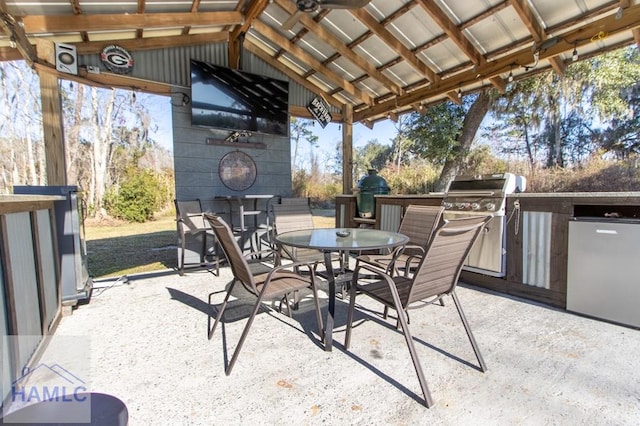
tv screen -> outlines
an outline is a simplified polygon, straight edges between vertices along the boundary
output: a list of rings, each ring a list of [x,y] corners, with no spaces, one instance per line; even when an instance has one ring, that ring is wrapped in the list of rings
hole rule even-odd
[[[245,131],[287,136],[289,132],[288,97],[289,82],[195,60],[191,60],[192,125],[239,131]]]

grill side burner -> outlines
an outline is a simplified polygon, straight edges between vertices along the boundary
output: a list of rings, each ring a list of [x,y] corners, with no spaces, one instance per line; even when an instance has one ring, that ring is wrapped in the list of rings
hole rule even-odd
[[[506,195],[524,190],[525,183],[524,178],[508,173],[500,173],[476,176],[460,175],[453,179],[443,200],[444,214],[444,219],[451,219],[482,215],[490,215],[494,216],[487,224],[483,232],[474,245],[465,263],[464,269],[470,271],[498,277],[506,276],[505,264],[506,258]]]

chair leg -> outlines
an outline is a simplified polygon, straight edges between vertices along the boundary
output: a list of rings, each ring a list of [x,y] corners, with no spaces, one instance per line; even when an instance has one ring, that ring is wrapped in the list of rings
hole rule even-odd
[[[185,252],[185,243],[186,237],[184,234],[181,239],[181,251],[178,268],[179,270],[179,275],[182,276],[184,275]]]
[[[412,336],[410,332],[401,302],[395,286],[392,282],[388,282],[394,300],[395,308],[398,313],[398,318],[402,327],[403,332],[413,363],[423,394],[425,398],[425,404],[429,409],[434,403],[427,385],[421,365],[414,345]]]
[[[287,307],[287,313],[290,319],[291,317],[292,319],[292,306],[289,300],[288,294],[285,294],[284,297],[285,303]]]
[[[265,292],[267,286],[265,285],[259,295],[256,301],[255,305],[239,340],[235,350],[229,363],[225,371],[225,375],[229,376],[233,368],[248,334],[250,328],[260,308]]]
[[[324,332],[323,323],[318,296],[317,288],[316,284],[315,275],[312,271],[311,278],[311,287],[315,304],[316,314],[316,318],[318,327],[318,331],[321,341],[324,342]]]
[[[357,293],[357,288],[356,279],[354,278],[352,281],[350,288],[350,296],[348,313],[347,320],[347,324],[345,338],[345,349],[349,350],[348,349],[350,345],[351,331],[352,327],[353,317],[355,306],[355,301]],[[355,272],[353,276],[355,277]]]
[[[209,330],[208,333],[208,339],[211,340],[215,330],[219,322],[228,303],[228,299],[229,299],[233,288],[235,284],[235,279],[231,284],[231,285],[225,296],[224,300],[220,309],[216,317],[213,327],[210,327],[211,316],[209,316],[208,325]],[[211,293],[209,296],[209,305],[211,305]]]
[[[462,309],[462,307],[454,289],[451,294],[460,317],[463,324],[468,337],[480,366],[482,372],[485,372],[487,370],[486,365],[482,356],[479,348],[471,330],[470,326]]]

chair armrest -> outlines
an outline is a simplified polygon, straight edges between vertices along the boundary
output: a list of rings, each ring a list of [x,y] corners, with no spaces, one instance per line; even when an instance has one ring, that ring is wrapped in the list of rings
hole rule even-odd
[[[354,270],[352,276],[352,281],[354,284],[358,282],[357,281],[361,269],[363,269],[378,275],[391,279],[391,275],[384,269],[375,266],[367,263],[359,263]]]
[[[315,271],[314,266],[319,262],[317,261],[313,262],[295,262],[277,266],[272,269],[267,276],[265,283],[269,283],[275,273],[284,269],[299,267],[307,267],[310,272],[310,277],[312,281],[315,280]]]
[[[255,256],[269,256],[273,255],[274,257],[274,265],[278,266],[281,265],[281,260],[280,253],[279,253],[275,250],[268,249],[268,250],[253,251],[245,253],[242,255],[247,259],[248,259]]]

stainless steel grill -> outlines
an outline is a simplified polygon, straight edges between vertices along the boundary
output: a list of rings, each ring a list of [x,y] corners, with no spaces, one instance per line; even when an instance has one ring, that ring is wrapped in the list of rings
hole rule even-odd
[[[471,271],[493,276],[501,277],[505,276],[506,240],[505,230],[506,224],[506,195],[516,192],[522,192],[525,188],[525,178],[509,173],[499,173],[475,176],[465,175],[458,176],[452,180],[443,201],[445,219],[452,219],[480,215],[490,215],[494,216],[488,223],[484,231],[474,245],[465,263],[464,269]]]

